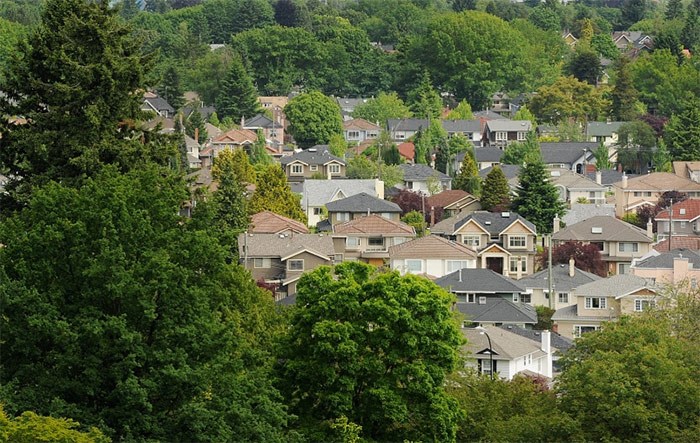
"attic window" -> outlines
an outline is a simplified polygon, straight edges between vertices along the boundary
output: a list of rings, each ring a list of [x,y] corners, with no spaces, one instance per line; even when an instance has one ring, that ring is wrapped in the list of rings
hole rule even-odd
[[[502,218],[509,218],[510,216],[510,212],[502,212],[501,214]]]
[[[603,231],[602,227],[592,227],[591,229],[591,233],[596,234],[602,234],[603,232]]]
[[[684,215],[686,214],[686,210],[685,208],[681,208],[679,213],[680,215]]]

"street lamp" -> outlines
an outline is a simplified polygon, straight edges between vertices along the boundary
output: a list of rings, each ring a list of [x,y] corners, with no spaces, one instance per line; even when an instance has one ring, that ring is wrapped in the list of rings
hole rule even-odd
[[[489,334],[487,333],[485,328],[481,326],[477,326],[475,329],[479,330],[481,335],[485,335],[487,338],[489,346],[489,355],[490,373],[490,377],[492,381],[494,379],[493,368],[493,356],[492,343]]]

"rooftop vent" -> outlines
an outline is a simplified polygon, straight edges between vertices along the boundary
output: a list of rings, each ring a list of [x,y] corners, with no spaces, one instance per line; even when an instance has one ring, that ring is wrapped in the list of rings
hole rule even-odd
[[[480,296],[478,302],[478,303],[482,305],[486,304],[486,297],[484,296]]]
[[[509,218],[510,216],[510,212],[502,212],[501,214],[502,218]]]
[[[310,148],[306,151],[311,152],[317,152],[317,149],[315,148]]]
[[[561,171],[552,171],[551,170],[550,175],[554,177],[559,177],[561,175],[560,172]]]
[[[484,224],[487,225],[491,225],[491,221],[485,221]]]
[[[596,234],[602,234],[603,230],[603,228],[601,227],[592,227],[591,229],[591,233]]]

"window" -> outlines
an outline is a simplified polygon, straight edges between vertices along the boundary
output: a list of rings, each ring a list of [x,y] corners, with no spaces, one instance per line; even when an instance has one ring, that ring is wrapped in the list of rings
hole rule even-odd
[[[319,207],[314,207],[313,210],[313,214],[316,215],[321,215],[322,213],[322,209]]]
[[[340,169],[341,169],[339,164],[329,164],[328,167],[329,173],[334,174],[340,174]]]
[[[509,235],[509,247],[512,248],[525,248],[527,244],[527,240],[526,242],[527,237],[524,235]]]
[[[356,247],[360,246],[360,238],[354,237],[347,237],[346,240],[346,247]]]
[[[405,138],[405,134],[403,133],[396,133],[395,136],[396,139],[403,139]]]
[[[407,259],[405,263],[406,263],[406,268],[407,272],[414,273],[422,273],[423,271],[423,262],[422,260],[412,259]]]
[[[590,191],[589,194],[589,200],[593,200],[596,199],[596,192],[594,191]]]
[[[607,306],[605,297],[586,297],[585,300],[585,308],[588,309],[606,309]]]
[[[255,258],[254,261],[254,268],[270,268],[271,266],[271,259],[269,258]]]
[[[409,189],[413,189],[413,182],[411,181],[405,181],[404,184],[405,188]]]
[[[476,303],[476,294],[472,293],[468,294],[466,294],[466,302],[469,303]]]
[[[518,293],[513,293],[512,297],[512,301],[515,303],[519,302],[520,298]]]
[[[507,132],[503,131],[497,131],[496,134],[495,140],[498,141],[506,141],[507,139]]]
[[[384,244],[384,238],[380,237],[372,237],[368,239],[368,245],[371,246],[383,246]]]
[[[574,326],[574,337],[581,337],[581,335],[587,333],[595,331],[599,329],[599,326],[581,326],[578,325]]]
[[[291,174],[303,174],[303,165],[297,164],[292,164],[290,168]]]
[[[521,302],[524,303],[531,303],[531,294],[521,294],[520,299]]]
[[[360,135],[359,132],[360,131],[348,131],[348,138],[351,139],[358,139]]]
[[[334,263],[338,264],[343,262],[343,254],[335,254],[334,257]]]
[[[338,212],[340,213],[336,213],[336,217],[337,221],[342,222],[349,221],[350,219],[350,213],[348,212]]]
[[[451,273],[456,271],[460,269],[467,268],[468,266],[468,262],[466,261],[452,260],[448,260],[446,263],[446,268],[447,273]]]
[[[376,131],[370,131],[372,132],[367,132],[367,138],[377,138],[378,134]]]
[[[620,242],[622,243],[618,243],[619,252],[638,252],[639,245],[638,243]]]
[[[480,235],[463,235],[462,238],[463,244],[477,248],[480,246]]]
[[[517,132],[517,139],[518,141],[522,141],[526,140],[526,133],[521,131]]]
[[[387,212],[382,212],[381,214],[381,218],[382,217],[386,219],[391,219],[391,213]]]
[[[652,308],[655,306],[655,302],[653,300],[643,299],[635,299],[634,302],[634,311],[637,312],[641,312],[648,309]]]
[[[520,266],[520,271],[527,272],[527,258],[525,255],[524,257],[512,256],[510,259],[510,272],[514,273],[518,273],[518,266]]]
[[[590,244],[595,245],[598,249],[600,251],[604,251],[604,242],[590,242]]]
[[[568,303],[569,301],[569,294],[567,293],[558,293],[558,302],[561,303]]]
[[[685,229],[686,227],[687,222],[685,221],[681,221],[680,223],[680,227],[681,229]]]
[[[310,165],[310,171],[317,171],[318,169],[318,165]]]
[[[296,259],[294,260],[288,260],[288,264],[287,269],[290,271],[303,271],[304,269],[304,260],[302,259]]]
[[[618,274],[628,274],[630,269],[630,264],[628,263],[619,263],[618,266]]]

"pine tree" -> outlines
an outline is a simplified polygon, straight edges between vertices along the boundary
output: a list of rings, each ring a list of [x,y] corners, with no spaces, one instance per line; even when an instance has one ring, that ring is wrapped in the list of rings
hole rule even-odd
[[[250,161],[254,166],[259,165],[268,165],[273,163],[273,160],[267,150],[267,143],[262,130],[258,129],[257,134],[257,138],[251,149]]]
[[[176,68],[173,64],[170,64],[165,71],[159,86],[156,90],[159,96],[171,105],[175,110],[179,110],[184,105],[184,96],[179,74]]]
[[[297,220],[306,223],[307,219],[306,215],[302,209],[298,196],[294,194],[288,186],[286,177],[281,167],[277,164],[273,164],[268,166],[263,170],[258,178],[258,185],[251,199],[249,209],[252,214],[267,210],[283,216]]]
[[[611,94],[612,107],[611,112],[612,116],[619,121],[633,121],[637,116],[637,92],[634,86],[629,70],[630,59],[623,55],[618,59],[616,69],[616,82]]]
[[[481,191],[481,180],[479,176],[475,160],[468,152],[464,157],[459,174],[455,179],[453,188],[463,190],[475,196],[479,196]]]
[[[507,179],[501,168],[496,164],[487,175],[484,181],[480,201],[483,210],[496,212],[508,209],[511,203],[511,194]]]
[[[193,109],[185,123],[185,131],[188,136],[197,140],[201,145],[208,140],[208,134],[206,130],[206,125],[203,119],[201,114],[198,109]]]
[[[416,88],[408,93],[408,102],[411,110],[416,117],[420,118],[435,119],[439,118],[442,111],[442,100],[440,96],[434,88],[431,82],[429,73],[425,70],[420,81]]]
[[[679,19],[683,18],[684,14],[682,0],[669,0],[666,7],[665,16],[666,20],[672,20]]]
[[[240,57],[237,56],[233,58],[228,74],[223,81],[221,89],[215,101],[220,118],[231,118],[234,122],[238,122],[243,118],[253,117],[260,112],[260,106],[258,100],[258,94],[254,85],[251,77],[246,70]]]
[[[565,211],[563,202],[559,199],[559,192],[548,180],[545,165],[540,161],[527,163],[521,171],[515,198],[511,208],[536,226],[538,233],[550,233],[552,229],[552,221],[557,214],[561,218]]]
[[[451,165],[454,156],[450,146],[447,140],[443,138],[440,142],[437,147],[436,155],[435,160],[435,168],[439,171],[449,175],[450,173],[449,169]]]

